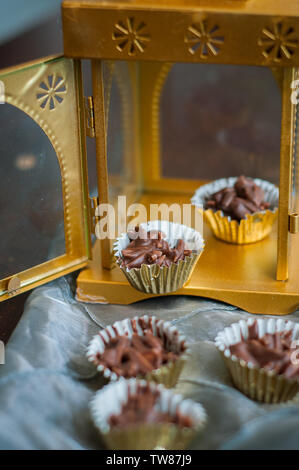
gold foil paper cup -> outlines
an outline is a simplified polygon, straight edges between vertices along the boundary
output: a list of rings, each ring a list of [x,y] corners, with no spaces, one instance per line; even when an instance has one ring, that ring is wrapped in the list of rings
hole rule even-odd
[[[174,292],[180,289],[190,278],[197,262],[201,255],[204,248],[204,241],[200,233],[189,227],[179,224],[163,221],[153,221],[141,225],[146,231],[153,230],[160,230],[166,234],[166,239],[171,247],[175,246],[178,239],[183,239],[186,244],[186,248],[192,250],[192,254],[179,261],[176,263],[172,263],[170,267],[165,266],[161,267],[155,264],[151,265],[144,264],[139,268],[128,269],[122,266],[121,251],[127,247],[130,242],[129,238],[127,234],[122,234],[117,240],[114,245],[114,252],[117,263],[131,285],[138,290],[150,294],[164,294]]]
[[[261,240],[268,236],[271,231],[278,214],[278,203],[279,191],[277,187],[271,183],[257,178],[253,179],[255,183],[263,189],[265,194],[265,201],[270,203],[270,208],[264,211],[257,212],[253,214],[249,214],[239,222],[224,215],[221,210],[216,212],[211,209],[205,209],[206,202],[212,194],[226,187],[232,187],[235,183],[237,179],[235,176],[230,178],[223,178],[202,186],[197,190],[191,200],[203,216],[205,220],[211,228],[214,235],[218,238],[229,243],[242,245],[256,242]]]
[[[170,362],[166,365],[158,369],[156,369],[151,372],[144,377],[147,381],[151,381],[155,382],[159,384],[163,384],[167,388],[173,388],[177,383],[186,362],[187,357],[188,353],[186,352],[181,354],[176,361]],[[138,377],[142,379],[143,377]]]
[[[248,326],[253,325],[254,319],[250,319],[246,321],[242,320],[240,322],[233,324],[217,335],[215,342],[230,372],[233,382],[237,389],[253,400],[265,403],[272,404],[286,402],[294,398],[299,391],[299,379],[289,379],[282,375],[278,375],[276,372],[257,367],[238,358],[230,353],[229,346],[235,344],[248,337]],[[289,321],[269,319],[257,319],[259,337],[263,337],[267,333],[272,333],[293,330],[292,340],[295,342],[299,340],[299,324]]]
[[[185,428],[172,424],[167,423],[139,424],[135,426],[123,428],[114,428],[109,425],[109,419],[111,415],[118,415],[121,411],[122,405],[126,403],[130,394],[134,394],[139,387],[145,387],[147,382],[134,379],[124,380],[109,384],[101,390],[97,392],[91,403],[91,414],[95,424],[104,442],[108,449],[127,450],[148,450],[159,448],[175,450],[180,449],[186,449],[191,441],[202,431],[206,423],[206,414],[204,409],[200,404],[165,389],[163,386],[151,383],[150,388],[154,391],[159,389],[160,395],[155,406],[161,411],[165,413],[175,414],[177,410],[183,415],[191,418],[193,426],[189,428]]]
[[[156,336],[162,339],[167,350],[179,354],[177,360],[168,363],[157,369],[155,369],[146,375],[138,378],[162,384],[167,388],[171,388],[175,386],[187,359],[190,353],[186,341],[185,337],[180,334],[176,327],[167,322],[158,319],[154,316],[151,317],[146,315],[141,317],[136,317],[117,322],[100,331],[92,340],[88,346],[87,355],[88,360],[94,364],[98,371],[102,373],[105,378],[111,381],[115,381],[119,379],[123,379],[123,377],[118,375],[107,367],[105,367],[99,363],[99,357],[104,351],[110,340],[116,337],[125,335],[129,337],[136,333],[142,336],[146,329],[151,331]]]

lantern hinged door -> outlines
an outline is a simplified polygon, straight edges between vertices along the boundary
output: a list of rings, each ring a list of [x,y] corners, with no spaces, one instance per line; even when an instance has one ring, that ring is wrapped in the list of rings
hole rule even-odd
[[[1,214],[3,218],[0,248],[0,301],[85,266],[90,255],[91,206],[87,186],[87,172],[85,142],[86,130],[85,118],[89,114],[85,110],[82,90],[80,61],[58,57],[52,57],[0,71],[0,80],[2,92],[2,103],[0,107],[1,133]]]

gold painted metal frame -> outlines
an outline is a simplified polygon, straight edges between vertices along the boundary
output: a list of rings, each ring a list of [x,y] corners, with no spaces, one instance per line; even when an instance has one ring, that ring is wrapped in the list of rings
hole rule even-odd
[[[80,113],[83,108],[83,103],[80,62],[62,57],[52,57],[1,71],[0,78],[5,87],[5,102],[14,106],[21,110],[34,120],[48,137],[56,153],[60,167],[64,209],[65,249],[65,254],[10,277],[0,280],[0,301],[5,300],[13,295],[26,291],[43,283],[85,266],[90,255],[90,220],[87,199],[87,175],[85,141],[85,125],[83,117]],[[60,95],[61,101],[53,100],[54,108],[50,109],[50,99],[54,98],[55,92],[50,86],[45,92],[47,102],[45,107],[41,107],[41,101],[38,97],[41,82],[48,83],[48,77],[60,77],[65,88],[65,92]],[[16,285],[17,289],[10,290],[10,285]]]
[[[299,65],[299,17],[298,4],[296,0],[253,0],[247,1],[238,0],[163,0],[159,1],[145,0],[108,0],[104,2],[100,0],[63,0],[62,9],[65,54],[70,57],[100,59],[115,59],[184,62],[205,62],[239,64],[239,65],[292,66]]]

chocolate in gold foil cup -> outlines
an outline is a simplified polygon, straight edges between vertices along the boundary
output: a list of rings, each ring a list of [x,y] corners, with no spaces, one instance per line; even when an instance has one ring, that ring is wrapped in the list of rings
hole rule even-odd
[[[254,319],[250,319],[246,321],[243,320],[228,327],[218,334],[215,340],[216,346],[220,352],[230,372],[233,382],[237,389],[253,400],[260,402],[271,404],[286,402],[293,399],[299,391],[299,379],[290,379],[273,371],[268,370],[254,366],[252,363],[243,361],[230,353],[229,346],[240,342],[242,338],[247,339],[248,335],[248,326],[253,325]],[[299,324],[289,321],[269,319],[257,319],[259,337],[263,337],[267,333],[272,333],[293,330],[292,338],[294,344],[299,343]],[[296,355],[296,349],[294,351]]]
[[[229,216],[225,216],[221,210],[216,212],[211,209],[205,209],[205,205],[210,196],[218,191],[227,187],[232,187],[235,183],[237,179],[235,176],[230,178],[223,178],[202,186],[197,189],[191,200],[203,216],[205,220],[211,228],[214,235],[219,239],[229,243],[240,245],[254,243],[263,239],[268,236],[271,231],[278,214],[278,205],[279,191],[277,187],[271,183],[257,178],[253,179],[256,184],[262,188],[265,194],[265,201],[270,204],[270,208],[264,211],[257,212],[253,214],[247,214],[246,218],[240,221],[232,220]]]
[[[131,379],[129,380],[123,380],[109,384],[97,392],[91,403],[90,408],[92,417],[95,424],[100,433],[101,437],[108,449],[127,450],[149,450],[159,448],[159,449],[182,450],[186,449],[192,440],[199,435],[204,428],[207,420],[206,414],[204,409],[200,404],[189,399],[185,399],[180,395],[176,394],[160,385],[149,383],[150,389],[154,391],[159,390],[160,394],[155,406],[159,411],[173,415],[178,411],[181,415],[189,417],[192,422],[192,427],[181,427],[174,424],[164,423],[138,423],[134,426],[128,426],[121,428],[110,426],[109,420],[112,415],[117,415],[121,413],[122,406],[127,402],[130,395],[134,395],[138,389],[148,385],[145,381]]]
[[[170,265],[169,267],[165,266],[161,267],[155,264],[149,265],[144,264],[139,268],[129,269],[122,265],[122,251],[129,245],[130,241],[128,234],[123,234],[118,238],[114,244],[114,253],[117,263],[131,285],[138,290],[150,294],[164,294],[174,292],[180,289],[190,278],[198,260],[203,252],[204,246],[204,241],[200,233],[193,229],[184,225],[165,221],[151,221],[146,224],[142,224],[139,226],[147,231],[152,230],[157,230],[161,231],[166,235],[165,239],[171,247],[176,246],[178,240],[183,239],[186,245],[186,249],[191,249],[192,253],[184,259]]]
[[[145,330],[150,330],[156,336],[162,339],[166,350],[178,354],[178,358],[174,361],[171,361],[159,368],[153,370],[144,376],[139,376],[138,378],[162,384],[167,388],[171,388],[175,386],[177,382],[190,353],[185,337],[180,334],[177,328],[166,321],[160,320],[154,316],[145,316],[122,320],[115,323],[100,331],[91,341],[88,347],[87,354],[88,360],[93,363],[99,372],[107,379],[111,381],[115,381],[123,378],[107,367],[104,367],[99,360],[109,342],[118,336],[132,336],[134,332],[142,337]]]

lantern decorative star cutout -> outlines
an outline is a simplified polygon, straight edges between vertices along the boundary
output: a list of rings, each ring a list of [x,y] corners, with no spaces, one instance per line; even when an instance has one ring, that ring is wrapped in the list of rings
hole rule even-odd
[[[43,109],[49,108],[50,110],[54,110],[57,104],[59,104],[63,101],[66,90],[65,82],[62,77],[53,75],[49,75],[45,80],[40,83],[38,92],[36,96],[38,101],[40,102],[40,107]]]
[[[125,22],[121,21],[115,24],[115,29],[111,38],[117,43],[116,47],[118,51],[123,52],[127,52],[128,56],[133,56],[139,53],[143,53],[145,49],[146,45],[150,40],[150,37],[146,31],[146,24],[142,21],[137,24],[133,17],[128,17]]]
[[[271,60],[275,62],[279,62],[285,59],[291,59],[299,45],[299,41],[294,28],[288,25],[283,22],[277,22],[271,27],[264,28],[258,43],[263,49],[263,54],[266,59]]]
[[[198,54],[202,59],[206,59],[210,56],[216,56],[219,54],[221,45],[224,43],[224,39],[219,33],[220,29],[218,25],[212,25],[211,27],[207,21],[201,21],[200,23],[189,26],[187,32],[185,36],[185,43],[189,45],[188,51],[192,54]]]

